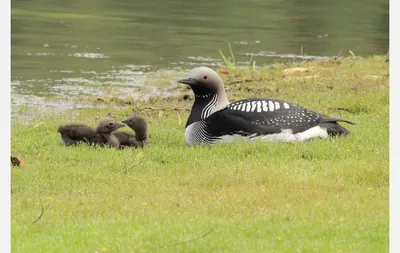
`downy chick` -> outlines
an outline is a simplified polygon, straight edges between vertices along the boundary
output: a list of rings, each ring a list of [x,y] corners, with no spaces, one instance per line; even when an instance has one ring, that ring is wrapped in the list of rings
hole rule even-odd
[[[126,125],[121,123],[120,123],[110,116],[106,116],[101,118],[96,128],[94,129],[86,125],[80,124],[72,124],[60,126],[58,129],[58,131],[61,135],[62,140],[65,145],[75,145],[82,142],[90,144],[97,144],[103,146],[106,144],[109,144],[109,137],[112,132]]]
[[[110,137],[110,142],[114,146],[119,146],[120,148],[129,147],[143,147],[148,141],[147,124],[147,120],[142,116],[136,113],[134,113],[125,120],[121,122],[123,122],[133,130],[135,131],[135,135],[130,133],[122,132],[117,131],[112,133]]]

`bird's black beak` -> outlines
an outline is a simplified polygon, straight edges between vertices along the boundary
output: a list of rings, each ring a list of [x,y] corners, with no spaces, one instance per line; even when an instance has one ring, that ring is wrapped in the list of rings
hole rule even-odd
[[[178,80],[179,84],[180,83],[186,84],[191,86],[192,85],[198,84],[198,81],[196,79],[192,78],[186,78],[184,79]]]
[[[124,120],[121,122],[127,125],[128,124],[128,120]]]

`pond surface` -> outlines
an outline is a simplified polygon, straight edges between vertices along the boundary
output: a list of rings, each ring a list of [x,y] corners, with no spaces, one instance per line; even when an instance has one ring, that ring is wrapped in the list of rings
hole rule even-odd
[[[13,108],[20,105],[59,106],[62,100],[66,106],[78,107],[91,106],[71,101],[83,96],[96,96],[107,95],[103,88],[113,87],[121,95],[135,92],[137,88],[151,83],[152,74],[162,71],[172,71],[171,84],[175,75],[181,77],[187,75],[187,70],[200,65],[215,67],[223,65],[218,49],[230,56],[228,45],[230,41],[237,62],[247,65],[250,59],[260,66],[279,60],[286,60],[340,56],[349,56],[349,49],[357,56],[364,56],[387,53],[389,42],[389,0],[327,0],[272,0],[268,1],[256,0],[204,1],[170,0],[135,1],[75,0],[68,1],[54,0],[29,1],[25,0],[12,0],[11,5],[11,58],[12,104]]]

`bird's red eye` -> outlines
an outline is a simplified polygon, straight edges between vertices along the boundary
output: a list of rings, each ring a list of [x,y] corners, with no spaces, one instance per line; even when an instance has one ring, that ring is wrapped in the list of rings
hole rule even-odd
[[[204,74],[203,79],[207,79],[208,77],[209,76],[205,75]]]

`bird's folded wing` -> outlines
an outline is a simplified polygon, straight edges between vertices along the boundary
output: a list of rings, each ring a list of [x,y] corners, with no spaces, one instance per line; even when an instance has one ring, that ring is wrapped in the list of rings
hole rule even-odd
[[[207,118],[205,120],[209,133],[214,136],[219,136],[227,134],[238,134],[246,136],[247,135],[254,135],[252,134],[261,135],[279,133],[282,131],[280,126],[256,124],[252,113],[246,113],[235,110],[223,109],[212,114]]]

